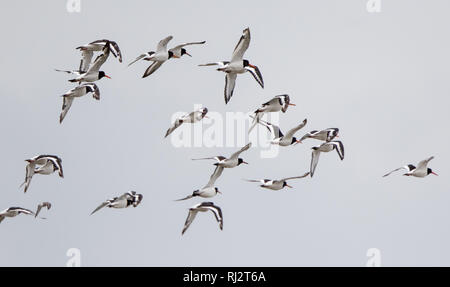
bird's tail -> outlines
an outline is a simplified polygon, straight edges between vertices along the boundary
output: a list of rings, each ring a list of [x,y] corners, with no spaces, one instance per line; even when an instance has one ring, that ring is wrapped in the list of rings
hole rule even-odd
[[[192,195],[190,195],[184,198],[175,200],[176,201],[181,201],[189,199],[195,196]]]

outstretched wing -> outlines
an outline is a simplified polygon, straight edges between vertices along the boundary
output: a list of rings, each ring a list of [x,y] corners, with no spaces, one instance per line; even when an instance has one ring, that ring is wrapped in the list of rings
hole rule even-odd
[[[174,123],[172,125],[167,131],[165,135],[166,138],[169,135],[176,129],[183,124],[183,122],[180,118],[176,119]]]
[[[62,111],[60,115],[60,123],[62,123],[72,104],[74,99],[73,97],[63,96],[63,100]]]
[[[332,143],[334,145],[337,152],[341,160],[345,159],[344,158],[344,146],[342,142],[340,141],[332,141],[328,143]]]
[[[250,141],[248,144],[243,147],[238,151],[232,154],[229,159],[237,159],[239,155],[243,152],[247,150],[251,147],[252,143]]]
[[[314,150],[312,151],[312,155],[310,167],[310,176],[313,177],[315,170],[319,160],[320,155],[320,151]]]
[[[246,66],[245,69],[251,73],[255,80],[259,83],[262,88],[264,88],[264,84],[262,75],[258,67],[254,65],[250,65],[249,63],[249,66]]]
[[[224,94],[225,100],[226,105],[230,100],[233,94],[234,89],[237,76],[237,74],[233,73],[226,73],[225,80]]]
[[[79,71],[83,73],[87,71],[88,70],[92,60],[93,55],[93,51],[89,50],[82,50],[81,57],[82,55],[82,59],[80,60],[80,64]]]
[[[128,66],[129,66],[141,59],[146,57],[148,54],[144,53],[144,54],[139,55],[135,60],[128,64]]]
[[[307,119],[304,119],[304,121],[295,127],[291,129],[286,133],[286,137],[288,138],[292,138],[296,132],[304,127],[307,123]]]
[[[429,162],[430,161],[435,158],[433,157],[435,156],[432,156],[428,158],[419,162],[417,166],[417,169],[426,169]]]
[[[217,165],[213,173],[210,177],[210,179],[206,186],[203,188],[212,187],[213,187],[215,183],[215,182],[221,175],[224,169],[224,167],[218,166]]]
[[[95,209],[91,214],[91,215],[95,213],[96,212],[109,204],[110,204],[110,201],[106,201],[104,202]]]
[[[279,127],[273,124],[272,124],[260,119],[259,122],[261,124],[267,128],[270,132],[272,135],[273,139],[280,138],[284,136]]]
[[[191,208],[189,211],[188,216],[185,222],[184,227],[182,231],[182,236],[185,232],[189,227],[195,218],[198,212],[196,209]]]
[[[163,39],[158,43],[156,52],[159,53],[157,52],[162,52],[167,51],[167,45],[169,41],[173,39],[173,36],[169,36]]]
[[[232,62],[235,61],[241,61],[243,58],[244,53],[245,53],[249,46],[250,40],[250,32],[249,28],[245,28],[247,29],[243,30],[243,33],[233,52],[231,60]]]
[[[388,176],[394,172],[404,169],[408,171],[410,171],[416,168],[412,165],[406,165],[408,166],[404,166],[393,170],[382,176],[384,177]]]
[[[150,75],[156,71],[162,64],[164,62],[160,62],[156,61],[152,63],[146,70],[143,76],[141,77],[144,78]]]
[[[108,43],[103,49],[103,53],[97,57],[92,65],[88,70],[87,73],[98,73],[100,69],[100,68],[106,61],[109,56],[110,52],[110,47]]]
[[[284,178],[279,181],[284,181],[292,179],[298,179],[306,177],[310,174],[310,172],[306,172],[306,173],[300,176],[292,177]]]
[[[212,211],[216,219],[219,224],[220,229],[223,230],[223,217],[222,213],[221,208],[215,205],[211,205],[213,206],[203,206],[206,208]]]

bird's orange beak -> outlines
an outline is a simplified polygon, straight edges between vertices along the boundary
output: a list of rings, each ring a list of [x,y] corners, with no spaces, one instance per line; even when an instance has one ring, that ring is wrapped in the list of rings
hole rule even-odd
[[[296,104],[291,103],[287,104],[291,106],[296,106]]]
[[[293,188],[293,187],[287,184],[286,185],[287,187],[292,188]]]
[[[107,75],[105,75],[105,77],[111,79],[111,77]]]
[[[433,174],[437,176],[439,175],[434,172],[430,172]]]
[[[244,161],[241,163],[247,164],[248,164],[248,163]]]
[[[297,140],[296,143],[302,143],[301,140]]]

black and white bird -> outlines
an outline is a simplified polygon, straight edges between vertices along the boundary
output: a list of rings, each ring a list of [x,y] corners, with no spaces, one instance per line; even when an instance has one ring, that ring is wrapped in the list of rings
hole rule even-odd
[[[223,171],[224,167],[218,166],[217,166],[214,171],[210,178],[209,182],[202,188],[198,190],[196,190],[190,195],[184,198],[176,200],[176,201],[180,201],[189,199],[194,197],[198,197],[209,198],[214,196],[218,194],[216,193],[221,193],[217,187],[213,187],[216,181],[221,175]]]
[[[302,123],[291,129],[284,135],[278,126],[272,124],[260,119],[258,122],[259,123],[264,126],[270,131],[272,139],[269,143],[284,146],[288,146],[294,144],[300,143],[300,142],[294,135],[297,131],[303,128],[307,123],[307,119],[304,119]],[[254,119],[256,117],[250,116]]]
[[[83,45],[76,48],[82,52],[82,57],[90,60],[87,62],[90,63],[93,56],[93,52],[102,51],[106,44],[108,46],[114,56],[114,57],[118,58],[119,62],[122,63],[122,55],[120,49],[118,45],[115,41],[107,40],[108,39],[104,39],[100,40],[97,40],[92,42],[88,44]],[[81,63],[80,67],[84,65]]]
[[[256,125],[265,113],[282,111],[284,113],[286,112],[289,106],[295,106],[295,104],[291,103],[290,104],[290,99],[289,95],[284,94],[282,95],[278,95],[273,98],[269,101],[265,103],[262,104],[261,108],[257,109],[254,113],[253,120],[250,128],[249,129],[248,133],[252,132],[251,131]]]
[[[105,207],[114,208],[126,208],[130,206],[136,207],[139,205],[143,198],[143,194],[138,194],[134,191],[129,192],[125,193],[119,197],[115,197],[104,202],[94,210],[91,214],[91,215],[98,211],[99,210]]]
[[[25,185],[24,192],[26,192],[29,187],[32,178],[34,174],[39,174],[48,175],[58,171],[59,177],[64,178],[62,164],[62,160],[58,156],[52,155],[40,155],[34,157],[30,159],[25,159],[28,163],[26,167],[26,174],[24,184],[23,182],[21,186]]]
[[[277,180],[265,179],[256,180],[248,179],[245,181],[253,182],[257,182],[261,183],[260,187],[269,189],[274,190],[280,190],[286,187],[292,188],[293,187],[287,184],[287,180],[304,178],[310,174],[309,172],[306,173],[300,176],[290,177]]]
[[[250,142],[245,146],[243,147],[238,151],[234,153],[228,158],[227,158],[223,156],[218,156],[205,158],[201,158],[193,159],[194,160],[203,160],[212,159],[217,161],[213,164],[217,166],[225,168],[233,168],[240,165],[241,164],[249,164],[246,162],[241,158],[239,158],[239,155],[243,152],[247,150],[251,147],[252,143]]]
[[[171,58],[177,58],[179,57],[172,52],[167,50],[167,45],[169,41],[173,39],[173,36],[168,36],[160,41],[157,46],[156,51],[151,51],[140,55],[133,61],[127,66],[129,66],[136,62],[140,60],[152,61],[153,62],[146,70],[142,78],[144,78],[150,75],[156,71],[162,64]]]
[[[100,98],[100,91],[98,87],[95,83],[87,83],[80,85],[70,90],[63,95],[62,94],[63,100],[62,111],[60,115],[60,124],[63,121],[72,104],[74,99],[78,97],[81,97],[89,93],[92,93],[94,99],[99,100]]]
[[[260,85],[264,89],[264,84],[262,76],[260,71],[258,67],[252,64],[247,60],[242,58],[249,46],[250,40],[250,31],[247,27],[243,32],[243,33],[239,41],[234,50],[230,61],[224,61],[198,65],[201,66],[212,66],[217,65],[219,66],[218,71],[222,71],[226,73],[224,93],[226,105],[230,100],[233,94],[234,89],[236,80],[238,74],[241,74],[246,72],[250,72],[255,79]]]
[[[184,55],[187,55],[191,57],[193,56],[189,54],[184,47],[190,45],[198,45],[206,43],[206,41],[202,41],[198,42],[191,42],[180,44],[168,50],[173,53],[174,58],[180,58]]]
[[[30,215],[34,215],[34,212],[30,210],[24,208],[18,207],[10,207],[0,212],[0,223],[7,217],[11,218],[16,216],[20,214]]]
[[[165,135],[166,138],[169,135],[176,129],[184,123],[195,123],[203,119],[203,118],[207,118],[206,114],[208,113],[208,108],[204,107],[200,109],[184,115],[176,119],[174,123],[172,125],[167,131]]]
[[[69,80],[69,82],[77,82],[80,84],[83,82],[94,82],[99,80],[103,78],[103,77],[110,78],[110,76],[106,75],[104,71],[100,71],[101,66],[105,63],[110,53],[110,45],[106,44],[102,50],[102,54],[98,56],[95,60],[91,66],[91,60],[92,56],[89,51],[89,53],[82,53],[82,58],[79,70],[61,70],[55,69],[59,72],[64,72],[70,74],[75,74],[77,77],[73,79]]]
[[[315,130],[311,131],[304,135],[300,140],[300,142],[308,138],[311,138],[319,140],[328,142],[333,140],[336,137],[338,137],[339,129],[337,128],[327,128],[329,129],[319,130],[321,131]]]
[[[417,167],[411,164],[398,168],[382,176],[385,177],[396,171],[404,169],[407,170],[405,174],[402,175],[406,176],[411,176],[418,177],[422,178],[427,176],[430,174],[437,175],[435,176],[439,175],[432,171],[432,169],[427,167],[428,163],[435,157],[433,156],[419,162],[417,166]]]
[[[49,202],[43,202],[39,204],[36,211],[35,216],[36,217],[37,217],[43,207],[46,207],[48,211],[51,207],[51,203]]]
[[[223,217],[222,213],[221,208],[217,206],[212,202],[204,202],[197,204],[190,208],[189,211],[188,216],[185,222],[184,227],[182,231],[182,236],[189,227],[195,218],[198,212],[206,212],[211,211],[214,215],[216,219],[219,224],[220,229],[223,230]]]
[[[330,141],[314,147],[312,147],[312,156],[310,168],[310,174],[312,178],[319,160],[320,153],[323,152],[329,152],[333,150],[336,150],[341,160],[345,159],[344,158],[344,147],[341,141]]]

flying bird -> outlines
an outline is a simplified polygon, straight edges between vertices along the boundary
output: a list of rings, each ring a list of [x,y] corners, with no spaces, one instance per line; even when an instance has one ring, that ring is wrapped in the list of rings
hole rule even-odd
[[[216,219],[219,224],[220,229],[223,230],[223,217],[222,213],[221,208],[217,206],[212,202],[204,202],[197,204],[189,209],[188,217],[187,218],[185,222],[184,227],[182,231],[182,236],[189,227],[195,218],[198,212],[206,212],[211,211],[214,215]]]
[[[212,159],[217,161],[213,164],[217,166],[225,168],[233,168],[243,163],[246,164],[249,164],[242,159],[243,158],[239,158],[239,155],[243,152],[247,150],[251,147],[252,143],[250,142],[245,146],[243,147],[238,151],[234,153],[228,158],[227,158],[223,156],[219,156],[204,158],[192,159],[195,160],[201,160]]]
[[[63,100],[62,111],[60,115],[60,124],[63,121],[72,104],[74,99],[77,97],[81,97],[89,93],[92,93],[94,99],[99,100],[100,98],[100,91],[98,87],[95,83],[87,83],[75,87],[67,92],[63,95],[62,94]]]
[[[434,172],[433,172],[431,168],[427,168],[428,163],[435,157],[433,156],[419,162],[416,168],[413,164],[411,164],[398,168],[382,176],[385,177],[396,171],[404,169],[408,172],[402,175],[406,176],[413,176],[422,178],[425,177],[430,174],[436,175],[439,175]]]
[[[153,62],[146,70],[142,78],[144,78],[150,75],[156,71],[164,62],[171,58],[179,58],[171,50],[167,51],[167,45],[170,40],[172,40],[173,36],[168,36],[160,41],[157,46],[156,52],[152,51],[142,54],[133,61],[127,66],[129,66],[136,62],[140,60],[152,61]]]
[[[322,131],[314,130],[309,132],[303,136],[300,140],[300,142],[308,138],[311,138],[319,140],[328,142],[333,140],[336,137],[338,137],[339,129],[337,128],[327,128],[329,129],[321,130]]]
[[[304,119],[302,123],[291,129],[284,135],[278,126],[275,125],[267,122],[260,119],[258,122],[259,123],[264,126],[270,131],[272,139],[270,142],[272,144],[276,144],[282,146],[288,146],[294,144],[300,143],[300,142],[294,135],[297,131],[303,128],[307,123],[307,119]],[[256,117],[250,116],[254,119]]]
[[[300,176],[284,178],[283,179],[275,180],[268,179],[254,180],[250,179],[249,181],[248,179],[245,181],[253,182],[257,182],[261,183],[260,187],[269,189],[274,190],[278,190],[282,189],[286,187],[292,188],[293,187],[287,184],[287,180],[304,178],[310,174],[310,172],[308,172]]]
[[[91,60],[88,52],[82,54],[82,58],[79,70],[69,71],[71,70],[61,70],[55,69],[59,72],[63,72],[71,74],[75,74],[77,77],[73,79],[69,80],[69,82],[77,82],[80,84],[83,82],[94,82],[99,80],[105,77],[110,79],[110,76],[106,75],[104,71],[100,71],[100,67],[104,64],[109,56],[110,52],[110,45],[107,44],[103,46],[102,54],[97,57],[92,65],[90,64]]]
[[[345,159],[344,158],[344,147],[341,141],[330,141],[314,147],[312,147],[312,156],[310,168],[310,173],[311,177],[313,177],[319,158],[321,152],[329,152],[333,150],[336,150],[341,160]]]
[[[225,80],[225,86],[224,91],[225,101],[226,105],[230,100],[233,94],[234,89],[236,80],[238,74],[241,74],[246,72],[250,72],[255,79],[260,85],[264,89],[264,84],[262,76],[260,71],[258,67],[252,64],[247,60],[242,58],[249,46],[250,40],[250,31],[247,27],[243,32],[243,33],[239,41],[234,50],[230,61],[224,61],[198,65],[201,66],[212,66],[217,65],[219,66],[218,71],[222,71],[226,73]]]
[[[199,196],[197,197],[209,198],[214,196],[218,193],[221,193],[217,187],[214,187],[215,182],[221,175],[223,171],[224,167],[220,166],[217,166],[214,171],[210,178],[209,182],[202,188],[198,190],[196,190],[190,195],[184,198],[176,200],[176,201],[180,201],[189,199],[195,197]]]
[[[175,121],[172,125],[167,131],[165,135],[166,138],[169,135],[176,129],[184,123],[195,123],[201,120],[206,117],[207,118],[206,114],[208,113],[208,108],[204,107],[200,109],[184,115],[176,119]]]
[[[87,44],[77,47],[76,49],[80,50],[84,56],[83,57],[89,58],[89,64],[91,58],[92,60],[93,52],[99,51],[102,51],[106,44],[107,45],[108,45],[114,57],[118,58],[119,62],[122,63],[122,55],[119,47],[118,44],[114,41],[103,39],[101,40],[97,40]]]
[[[129,192],[125,193],[119,197],[115,197],[107,200],[97,207],[91,214],[91,215],[98,211],[99,210],[105,207],[114,208],[126,208],[130,206],[136,207],[139,205],[143,198],[143,194],[138,194],[134,191]]]
[[[191,57],[193,56],[189,54],[184,47],[190,45],[197,45],[206,43],[206,41],[203,41],[199,42],[194,42],[184,43],[176,46],[168,50],[173,53],[175,59],[176,58],[180,58],[184,55],[187,55]]]
[[[283,94],[285,95],[278,95],[273,98],[269,101],[265,103],[263,103],[261,108],[257,109],[254,113],[254,115],[251,127],[249,129],[248,133],[252,132],[251,131],[256,125],[265,113],[282,111],[284,113],[286,112],[289,106],[295,106],[295,104],[291,103],[290,104],[290,100],[289,95]]]
[[[18,207],[10,207],[0,212],[0,223],[7,217],[11,218],[16,216],[20,214],[30,215],[34,215],[34,212],[30,210],[24,208]]]
[[[43,207],[46,207],[48,211],[51,207],[51,203],[49,202],[42,202],[42,203],[38,205],[37,210],[35,214],[35,217],[37,217]]]
[[[26,167],[26,174],[24,184],[23,182],[21,186],[25,185],[24,192],[26,193],[30,184],[32,178],[34,174],[39,174],[48,175],[58,171],[59,176],[62,178],[64,177],[63,173],[62,164],[62,160],[58,156],[52,155],[40,155],[34,157],[30,159],[25,159],[28,163]]]

